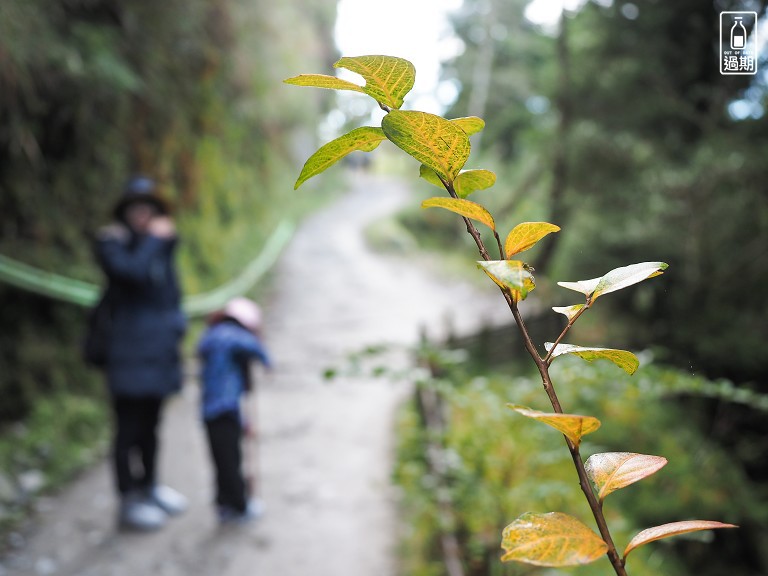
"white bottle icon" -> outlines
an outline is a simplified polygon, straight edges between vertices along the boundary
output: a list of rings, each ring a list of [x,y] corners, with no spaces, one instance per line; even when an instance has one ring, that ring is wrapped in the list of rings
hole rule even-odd
[[[730,41],[731,49],[737,50],[741,50],[745,48],[747,34],[740,17],[734,17],[735,21],[731,29],[730,36]]]

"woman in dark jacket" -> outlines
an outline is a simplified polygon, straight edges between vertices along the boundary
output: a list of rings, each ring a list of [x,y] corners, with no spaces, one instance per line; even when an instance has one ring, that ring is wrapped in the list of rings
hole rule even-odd
[[[164,399],[181,389],[181,368],[179,346],[185,327],[185,319],[180,306],[180,290],[174,263],[177,236],[167,205],[156,193],[155,183],[147,177],[135,177],[128,182],[122,198],[114,209],[114,222],[100,231],[96,245],[97,259],[107,278],[107,292],[112,321],[105,370],[115,416],[115,432],[113,455],[117,488],[121,499],[118,523],[124,528],[150,530],[162,527],[168,515],[180,513],[186,508],[186,500],[181,494],[156,482],[158,440],[157,431]]]

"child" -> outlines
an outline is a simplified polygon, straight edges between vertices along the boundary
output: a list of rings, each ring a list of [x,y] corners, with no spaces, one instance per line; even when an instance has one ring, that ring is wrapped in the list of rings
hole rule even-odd
[[[242,522],[257,518],[261,512],[260,501],[248,502],[248,491],[243,474],[241,442],[243,432],[247,425],[240,406],[241,396],[250,390],[250,362],[255,359],[261,361],[267,369],[271,367],[270,359],[259,337],[261,325],[261,311],[256,303],[244,297],[237,297],[228,302],[223,309],[209,318],[209,326],[201,338],[198,347],[198,353],[202,361],[202,416],[205,423],[211,454],[216,472],[216,501],[219,521],[223,523]]]

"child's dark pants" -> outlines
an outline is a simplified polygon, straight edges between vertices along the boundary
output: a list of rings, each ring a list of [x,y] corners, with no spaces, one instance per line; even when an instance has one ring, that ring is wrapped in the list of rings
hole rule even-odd
[[[228,412],[205,421],[210,449],[216,472],[216,503],[221,506],[230,508],[242,513],[247,508],[245,483],[242,472],[242,455],[241,450],[242,426],[237,412]]]

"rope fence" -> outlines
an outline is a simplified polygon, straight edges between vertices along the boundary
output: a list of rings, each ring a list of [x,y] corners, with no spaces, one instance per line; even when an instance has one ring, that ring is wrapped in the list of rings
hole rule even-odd
[[[186,313],[193,317],[203,316],[220,308],[231,298],[245,293],[255,285],[275,263],[281,252],[293,235],[296,226],[285,219],[278,224],[269,237],[261,251],[243,270],[238,276],[226,283],[208,292],[187,296],[183,299],[183,307]],[[103,288],[97,284],[86,282],[37,268],[0,254],[0,282],[35,294],[89,308],[95,304]]]

